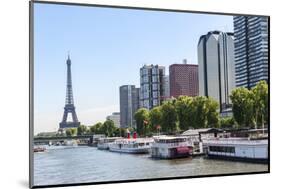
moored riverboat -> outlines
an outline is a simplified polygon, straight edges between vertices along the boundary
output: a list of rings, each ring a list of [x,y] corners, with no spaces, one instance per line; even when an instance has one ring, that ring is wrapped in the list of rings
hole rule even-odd
[[[151,157],[155,158],[168,159],[179,158],[188,157],[193,154],[192,153],[193,149],[192,144],[188,139],[187,137],[183,136],[159,136],[154,138],[155,141],[152,146],[151,151]]]
[[[149,153],[150,150],[153,142],[154,142],[153,138],[135,138],[131,139],[118,139],[113,142],[114,143],[109,143],[109,151],[116,152],[124,153],[141,154]]]
[[[118,139],[121,139],[121,137],[107,137],[103,138],[100,138],[98,141],[97,145],[97,149],[102,150],[109,150],[109,144],[113,142]]]
[[[268,138],[266,137],[253,137],[250,136],[246,137],[217,137],[203,140],[203,145],[206,153],[209,158],[225,159],[230,160],[236,160],[243,161],[256,162],[267,163],[268,161]]]
[[[74,148],[78,147],[78,144],[76,140],[64,140],[64,141],[53,143],[48,143],[50,144],[45,146],[47,150],[54,150],[67,149]]]
[[[46,148],[41,146],[36,146],[35,148],[34,146],[33,152],[45,152],[46,150]]]

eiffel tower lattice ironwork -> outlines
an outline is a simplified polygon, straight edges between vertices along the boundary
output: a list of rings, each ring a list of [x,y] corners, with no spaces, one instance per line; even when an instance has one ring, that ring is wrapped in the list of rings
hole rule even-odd
[[[59,127],[60,129],[71,128],[75,128],[80,126],[80,122],[78,120],[77,115],[75,109],[74,103],[72,86],[71,71],[71,61],[69,56],[68,54],[68,58],[66,62],[67,64],[67,78],[66,95],[66,99],[65,103],[64,112],[62,120],[62,122],[60,122]],[[67,118],[69,113],[72,114],[72,121],[67,121]]]

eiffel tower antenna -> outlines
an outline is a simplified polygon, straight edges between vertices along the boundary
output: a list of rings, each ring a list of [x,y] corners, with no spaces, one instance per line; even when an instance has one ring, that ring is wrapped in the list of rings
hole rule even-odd
[[[75,109],[74,102],[72,86],[71,71],[71,62],[69,52],[68,50],[68,58],[66,62],[67,66],[67,77],[66,94],[66,98],[65,103],[64,112],[62,120],[59,125],[59,129],[71,128],[75,128],[80,126],[80,122],[78,120]],[[72,116],[72,121],[67,121],[67,119],[69,112]]]

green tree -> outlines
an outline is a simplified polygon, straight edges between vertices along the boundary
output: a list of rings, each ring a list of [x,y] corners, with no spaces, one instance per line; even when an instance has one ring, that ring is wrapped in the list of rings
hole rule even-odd
[[[264,122],[269,122],[267,121],[268,117],[268,86],[266,82],[267,81],[261,81],[253,88],[252,89],[254,101],[254,108],[255,120],[255,124],[256,128],[258,127],[259,123],[263,129],[264,125]]]
[[[137,133],[141,136],[145,135],[147,129],[146,127],[148,126],[149,118],[149,112],[148,110],[144,108],[140,108],[135,114],[134,117],[136,121],[137,129]]]
[[[153,109],[149,111],[150,129],[152,132],[156,132],[158,131],[157,127],[160,126],[161,126],[162,120],[162,113],[161,106],[157,106],[159,107],[154,107]]]
[[[72,136],[72,134],[71,129],[66,129],[66,136]]]
[[[128,127],[126,131],[128,130],[130,133],[134,133],[132,132],[136,131],[136,129],[130,126],[131,127]]]
[[[208,114],[207,99],[208,101],[207,97],[203,96],[197,96],[193,98],[194,113],[193,118],[194,116],[194,128],[203,128],[207,127],[208,121],[208,117],[207,119]]]
[[[193,99],[192,97],[184,96],[179,96],[177,99],[175,104],[176,108],[177,116],[178,114],[179,128],[182,130],[186,130],[191,128],[194,127],[194,111],[195,109],[193,105]]]
[[[76,136],[77,134],[77,128],[71,128],[71,136]]]
[[[243,87],[239,87],[239,88],[234,89],[231,93],[230,97],[232,102],[232,108],[234,120],[237,122],[240,127],[248,127],[252,125],[254,120],[254,113],[253,109],[254,107],[254,103],[253,92]]]
[[[207,112],[208,110],[207,115],[207,126],[210,127],[219,127],[219,114],[218,110],[219,106],[218,102],[211,98],[211,97],[208,97],[207,101],[206,99]]]
[[[125,128],[116,128],[114,132],[114,136],[125,137],[126,137],[126,133],[127,129]]]
[[[88,129],[88,127],[84,125],[80,125],[77,129],[77,134],[80,135],[85,135],[87,133]]]
[[[177,124],[178,119],[177,118],[177,114],[175,105],[176,101],[177,100],[168,100],[170,101],[166,101],[161,105],[162,115],[162,127],[161,127],[164,132],[173,133],[177,132],[178,131]]]
[[[77,135],[77,128],[70,128],[66,129],[66,136],[73,136]]]
[[[101,134],[102,123],[100,122],[99,122],[94,125],[90,127],[90,130],[92,134]]]
[[[219,119],[220,123],[220,127],[223,128],[234,128],[235,125],[233,117],[222,117]]]
[[[111,120],[106,120],[103,124],[102,126],[103,134],[105,134],[105,135],[110,137],[113,136],[114,132],[116,129],[116,128],[113,121]]]

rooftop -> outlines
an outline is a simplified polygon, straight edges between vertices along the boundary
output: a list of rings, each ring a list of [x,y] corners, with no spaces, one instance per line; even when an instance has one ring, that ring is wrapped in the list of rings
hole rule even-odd
[[[182,133],[182,135],[188,136],[189,135],[199,135],[199,133],[210,133],[221,132],[221,131],[220,129],[210,128],[203,128],[201,129],[190,129]]]

